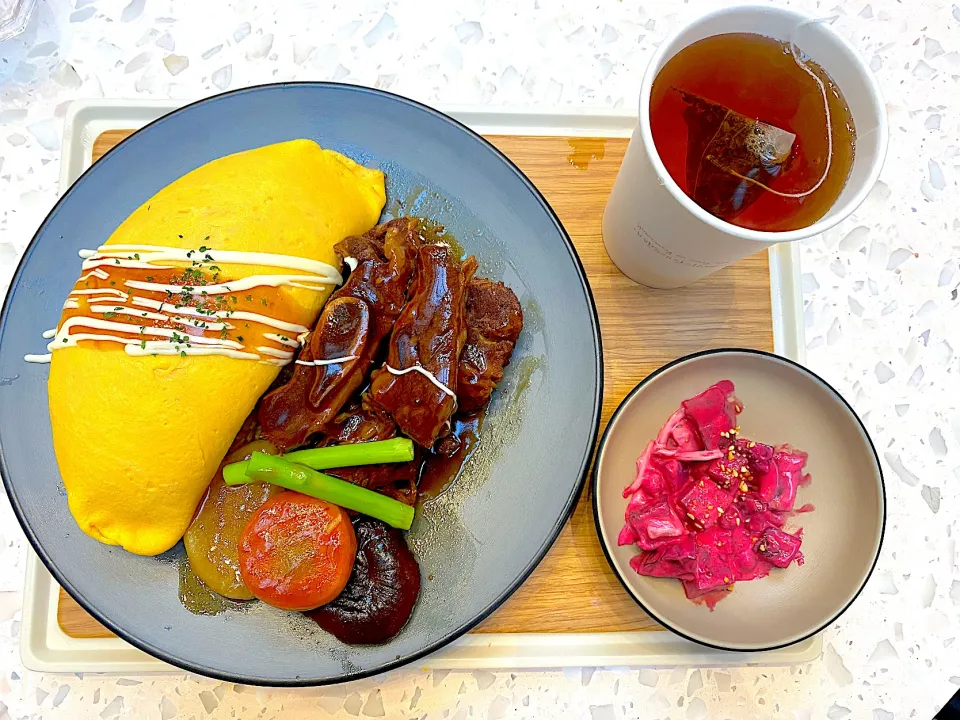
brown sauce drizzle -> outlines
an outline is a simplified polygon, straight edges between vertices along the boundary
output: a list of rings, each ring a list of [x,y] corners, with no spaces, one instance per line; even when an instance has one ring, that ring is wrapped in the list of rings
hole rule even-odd
[[[440,496],[459,476],[464,465],[478,448],[481,440],[480,433],[485,413],[482,409],[479,413],[463,416],[453,418],[451,434],[441,439],[426,457],[423,463],[418,484],[418,503]]]

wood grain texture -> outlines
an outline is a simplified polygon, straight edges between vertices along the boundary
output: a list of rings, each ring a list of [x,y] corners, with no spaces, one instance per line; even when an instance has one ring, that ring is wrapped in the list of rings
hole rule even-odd
[[[598,308],[603,342],[605,381],[602,417],[603,427],[622,398],[642,379],[663,364],[685,354],[709,348],[742,346],[773,350],[768,261],[766,253],[757,254],[687,288],[655,291],[635,284],[619,272],[606,255],[601,236],[601,215],[626,147],[626,140],[495,136],[489,139],[515,162],[542,191],[571,235],[588,275]],[[510,599],[473,632],[597,632],[654,629],[658,627],[623,590],[605,561],[594,526],[588,485],[570,519],[543,562]],[[74,637],[101,637],[111,635],[62,591],[57,619],[66,633]],[[94,142],[95,159],[128,135],[130,131],[108,131]]]

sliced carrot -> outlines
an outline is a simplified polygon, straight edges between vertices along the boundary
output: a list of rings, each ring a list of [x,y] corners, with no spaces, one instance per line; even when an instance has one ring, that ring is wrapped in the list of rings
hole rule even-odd
[[[318,499],[295,492],[288,491],[271,498],[251,518],[240,536],[239,553],[241,575],[245,584],[256,597],[269,604],[283,609],[300,611],[314,609],[331,601],[340,594],[350,577],[357,551],[357,542],[351,521],[342,508]]]

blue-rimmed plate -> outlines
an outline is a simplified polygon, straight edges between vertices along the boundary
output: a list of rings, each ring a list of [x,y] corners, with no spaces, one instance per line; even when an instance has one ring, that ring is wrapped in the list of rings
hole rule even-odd
[[[56,580],[93,616],[136,647],[184,669],[237,682],[276,685],[308,685],[342,681],[376,673],[416,659],[448,643],[486,617],[522,583],[549,548],[569,514],[582,485],[596,435],[602,390],[600,337],[595,309],[581,264],[566,233],[546,201],[520,171],[489,143],[447,116],[415,102],[374,90],[338,84],[309,83],[262,86],[221,95],[182,108],[143,128],[108,153],[71,187],[40,227],[16,272],[0,318],[0,377],[17,378],[0,386],[0,468],[8,495],[31,543]],[[250,148],[303,136],[387,173],[388,212],[426,216],[443,224],[480,263],[480,274],[506,282],[521,298],[527,323],[503,384],[494,395],[479,448],[457,483],[420,513],[408,539],[420,562],[424,580],[420,601],[408,626],[386,646],[349,648],[302,616],[254,603],[246,610],[201,617],[185,610],[178,597],[179,547],[161,558],[144,558],[96,542],[80,532],[69,512],[52,447],[47,406],[47,366],[24,363],[24,354],[43,351],[42,332],[57,325],[62,303],[79,273],[78,249],[100,245],[126,216],[165,185],[209,160]]]

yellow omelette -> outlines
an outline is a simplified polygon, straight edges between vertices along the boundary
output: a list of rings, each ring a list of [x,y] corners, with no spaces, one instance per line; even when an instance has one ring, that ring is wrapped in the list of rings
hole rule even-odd
[[[293,354],[297,330],[312,326],[335,284],[340,267],[332,246],[347,236],[364,233],[376,223],[385,202],[384,175],[307,140],[295,140],[234,154],[208,163],[162,189],[127,218],[100,249],[84,262],[84,272],[67,301],[52,347],[48,393],[54,444],[71,511],[81,529],[94,538],[144,556],[168,551],[183,535],[206,489],[244,420]]]

